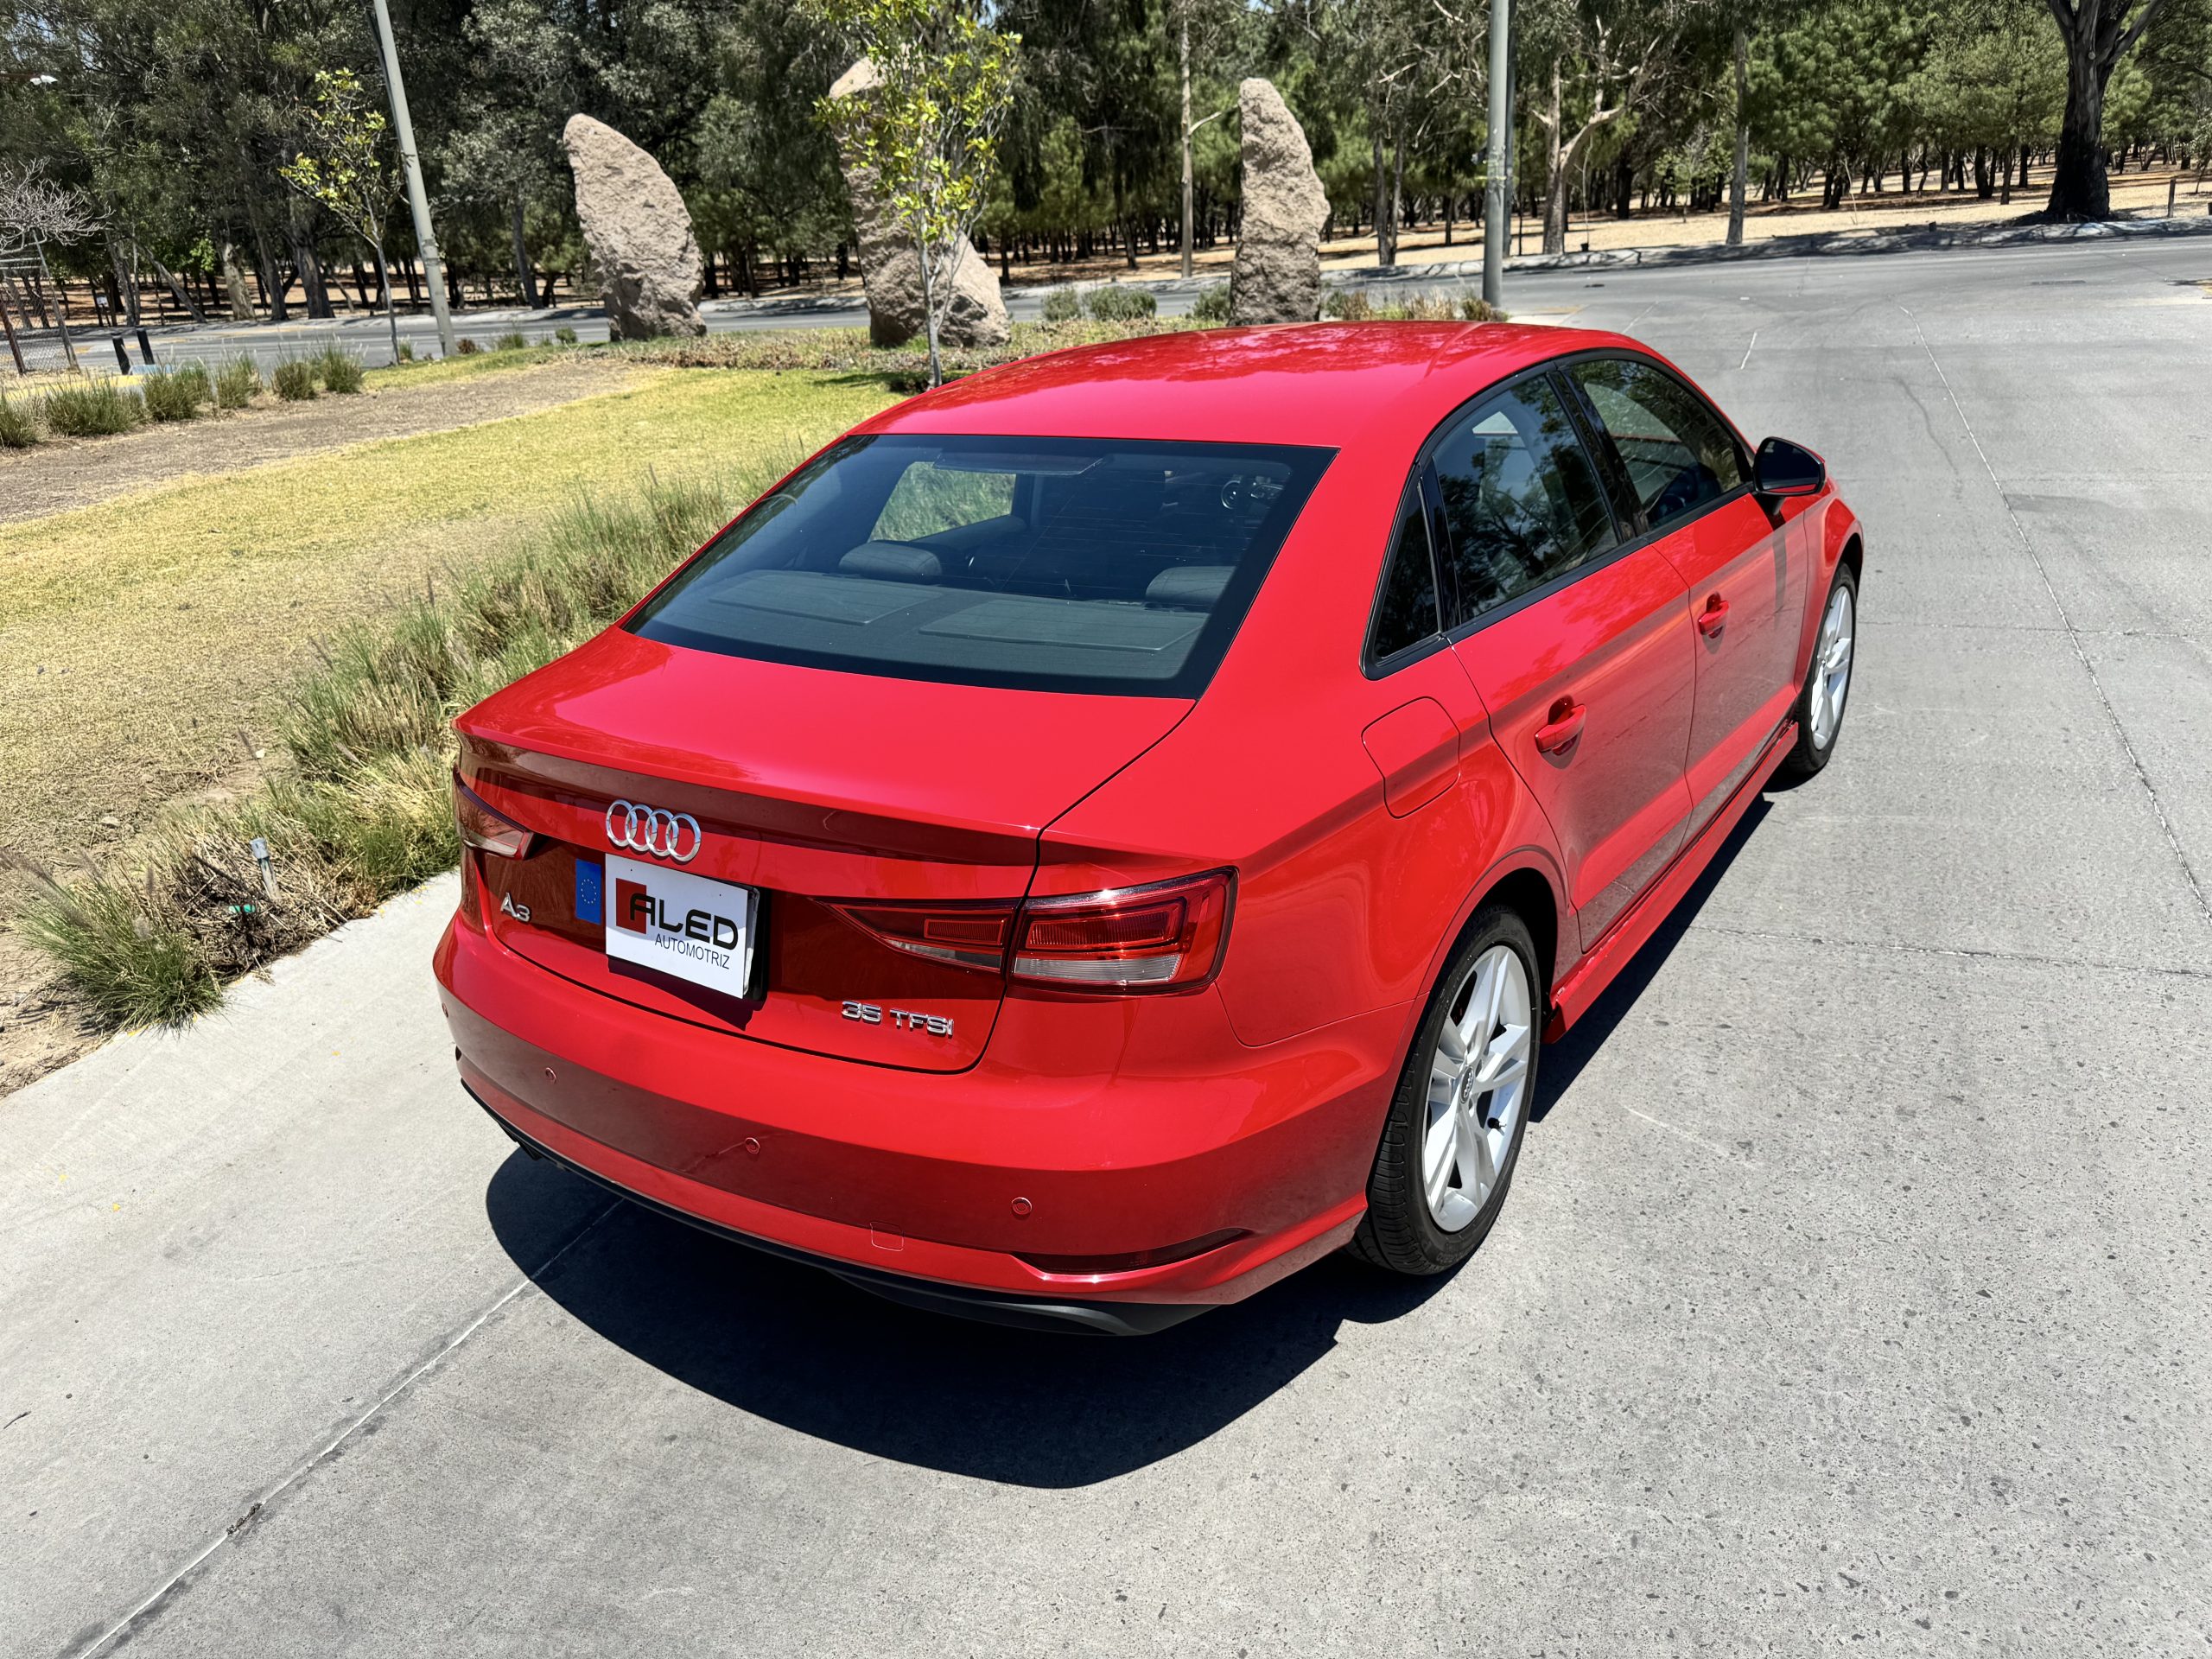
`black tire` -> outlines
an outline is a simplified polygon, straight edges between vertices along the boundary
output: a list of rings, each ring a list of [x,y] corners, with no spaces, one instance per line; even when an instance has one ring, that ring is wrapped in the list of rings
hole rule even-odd
[[[1367,1211],[1347,1249],[1376,1267],[1410,1277],[1446,1273],[1465,1260],[1482,1243],[1503,1208],[1518,1158],[1535,1090],[1545,1005],[1544,983],[1529,929],[1516,912],[1491,906],[1479,912],[1441,977],[1415,1035],[1390,1106],[1369,1184]],[[1494,1185],[1471,1222],[1447,1232],[1433,1215],[1421,1183],[1421,1138],[1427,1123],[1430,1071],[1446,1019],[1472,993],[1472,972],[1487,951],[1504,944],[1518,957],[1529,993],[1531,1025],[1522,1096]]]
[[[1855,638],[1859,582],[1849,563],[1840,564],[1828,592],[1822,599],[1821,615],[1824,622],[1839,588],[1850,594],[1850,624],[1854,638],[1853,666],[1843,688],[1844,702],[1823,743],[1815,741],[1814,699],[1821,666],[1821,625],[1817,625],[1812,659],[1794,710],[1798,729],[1795,745],[1777,771],[1780,781],[1792,783],[1808,779],[1822,770],[1832,757],[1848,706],[1849,693],[1855,680]]]

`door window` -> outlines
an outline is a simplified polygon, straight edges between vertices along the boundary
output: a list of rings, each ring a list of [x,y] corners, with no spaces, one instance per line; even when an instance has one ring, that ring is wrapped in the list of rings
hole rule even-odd
[[[1449,537],[1446,558],[1454,627],[1568,572],[1611,545],[1615,537],[1612,517],[1592,461],[1549,377],[1538,375],[1483,402],[1451,428],[1433,454]]]
[[[1740,446],[1722,418],[1682,382],[1653,365],[1623,359],[1599,359],[1573,363],[1567,369],[1589,401],[1618,453],[1633,493],[1649,528],[1656,529],[1740,487],[1746,474]]]
[[[1389,560],[1370,632],[1369,661],[1380,662],[1436,634],[1439,627],[1439,608],[1428,519],[1420,482],[1408,486],[1402,501]]]

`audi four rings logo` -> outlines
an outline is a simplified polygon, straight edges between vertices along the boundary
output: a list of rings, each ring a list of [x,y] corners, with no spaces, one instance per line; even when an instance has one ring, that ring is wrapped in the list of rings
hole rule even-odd
[[[617,799],[607,809],[605,818],[606,835],[610,845],[688,863],[698,855],[704,839],[699,823],[694,817]]]

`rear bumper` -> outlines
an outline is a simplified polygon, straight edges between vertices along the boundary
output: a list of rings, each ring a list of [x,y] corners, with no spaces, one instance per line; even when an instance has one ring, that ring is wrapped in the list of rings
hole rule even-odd
[[[1238,1300],[1343,1244],[1357,1224],[1405,1013],[1392,1008],[1257,1051],[1237,1045],[1213,995],[1019,1007],[1010,1000],[983,1062],[959,1074],[909,1071],[791,1051],[652,1014],[547,973],[459,921],[441,943],[435,963],[465,1085],[518,1141],[638,1201],[751,1245],[820,1266],[879,1294],[969,1317],[1126,1332],[1159,1329],[1209,1305]],[[1104,1272],[1044,1271],[1030,1257],[1107,1262],[1227,1233],[1228,1243],[1160,1264]]]
[[[1112,1335],[1148,1335],[1205,1312],[1206,1303],[1052,1301],[1025,1298],[879,1271],[741,1231],[626,1187],[588,1164],[567,1158],[522,1131],[464,1082],[463,1087],[512,1139],[531,1157],[555,1163],[635,1204],[772,1255],[824,1270],[857,1287],[925,1310],[1027,1328],[1079,1329]],[[509,1102],[508,1111],[524,1116]]]

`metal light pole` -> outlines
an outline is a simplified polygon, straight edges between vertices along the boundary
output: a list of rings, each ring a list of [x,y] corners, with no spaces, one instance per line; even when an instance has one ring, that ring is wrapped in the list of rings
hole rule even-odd
[[[372,0],[388,90],[390,93],[415,232],[423,263],[442,355],[451,356],[455,349],[455,337],[447,301],[442,264],[435,238],[386,0]]]
[[[1491,0],[1489,72],[1488,167],[1484,212],[1483,297],[1492,308],[1503,306],[1503,273],[1509,226],[1512,156],[1510,27],[1510,0]]]
[[[1184,276],[1190,276],[1190,5],[1186,0],[1184,5]],[[2172,217],[2174,204],[2171,189],[2165,193],[2165,217]]]

